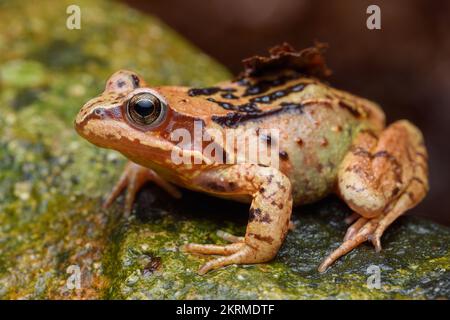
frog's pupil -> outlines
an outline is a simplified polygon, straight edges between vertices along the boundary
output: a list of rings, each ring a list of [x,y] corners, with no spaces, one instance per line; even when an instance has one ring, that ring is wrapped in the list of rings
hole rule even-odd
[[[154,112],[155,108],[154,102],[149,99],[141,99],[136,102],[134,108],[136,113],[143,117],[146,117],[150,115]]]
[[[160,101],[158,97],[150,93],[138,93],[129,100],[127,107],[127,114],[129,118],[134,124],[147,126],[152,125],[159,123],[158,120],[162,119],[164,116],[165,105]]]

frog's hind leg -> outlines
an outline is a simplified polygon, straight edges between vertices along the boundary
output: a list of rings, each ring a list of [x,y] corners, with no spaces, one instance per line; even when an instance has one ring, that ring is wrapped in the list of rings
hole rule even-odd
[[[381,250],[380,238],[387,227],[406,211],[419,203],[425,195],[428,189],[427,154],[420,131],[407,121],[398,121],[382,132],[379,138],[369,131],[362,131],[357,138],[353,147],[342,163],[339,174],[339,192],[344,201],[360,216],[349,228],[344,238],[344,242],[325,259],[319,267],[319,271],[323,272],[335,261],[367,240],[371,241],[377,251]]]
[[[131,213],[135,198],[137,194],[143,185],[148,182],[153,182],[166,191],[172,196],[176,198],[181,198],[181,193],[175,187],[158,176],[158,174],[152,170],[134,163],[132,162],[128,162],[121,176],[111,192],[103,204],[104,208],[108,208],[126,187],[127,191],[125,201],[125,207],[124,212],[127,217]]]
[[[249,195],[253,198],[249,214],[249,220],[245,237],[239,237],[223,232],[218,232],[218,236],[232,243],[227,245],[201,244],[190,243],[184,246],[184,251],[201,254],[218,255],[222,256],[209,261],[198,270],[201,275],[214,269],[233,264],[251,264],[269,261],[275,256],[284,240],[289,228],[292,205],[291,185],[289,179],[277,169],[250,164],[242,164],[225,169],[204,173],[197,182],[198,185],[225,191],[230,187],[230,192]]]

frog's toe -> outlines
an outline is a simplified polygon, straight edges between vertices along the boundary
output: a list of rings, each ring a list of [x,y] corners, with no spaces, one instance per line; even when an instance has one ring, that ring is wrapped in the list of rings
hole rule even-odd
[[[117,198],[122,192],[125,188],[127,189],[125,199],[124,210],[124,214],[128,217],[131,213],[136,196],[142,185],[146,183],[149,179],[147,175],[141,167],[133,163],[126,164],[126,166],[124,171],[116,184],[111,192],[108,196],[103,205],[104,208],[108,208]]]
[[[232,246],[237,245],[235,246],[239,248],[235,252],[230,255],[225,256],[221,257],[211,260],[206,263],[199,269],[198,274],[202,275],[212,270],[227,266],[227,265],[238,264],[250,264],[260,262],[258,258],[258,254],[256,250],[249,246],[244,243],[238,243],[236,244],[232,244],[228,246]]]
[[[367,220],[366,218],[362,217],[361,217],[358,219],[348,228],[346,233],[344,237],[344,241],[345,241],[354,237],[357,232],[366,224]]]
[[[234,253],[241,249],[245,244],[243,243],[234,243],[227,245],[202,244],[191,243],[183,246],[183,250],[190,253],[193,253],[209,255],[229,255]]]
[[[129,162],[126,166],[123,173],[111,192],[108,196],[103,205],[104,208],[108,208],[126,187],[127,190],[125,200],[125,207],[124,212],[126,216],[130,215],[135,201],[136,196],[142,186],[148,182],[153,182],[163,189],[168,193],[175,198],[180,198],[181,194],[178,189],[158,176],[153,170],[143,167],[132,162]]]
[[[109,207],[117,198],[123,190],[127,187],[128,181],[127,175],[125,171],[119,179],[117,183],[116,183],[111,191],[106,198],[106,199],[103,203],[102,207],[105,209]]]
[[[232,244],[224,245],[200,244],[188,244],[183,247],[183,251],[191,253],[213,255],[221,255],[223,256],[211,260],[206,263],[199,269],[198,273],[202,275],[212,270],[227,266],[233,264],[251,264],[265,262],[271,259],[273,255],[265,255],[265,252],[260,250],[256,247],[251,246],[243,242],[237,242]]]
[[[369,240],[370,240],[374,247],[376,252],[380,252],[382,250],[381,243],[381,235],[383,234],[377,234],[378,227],[377,229],[373,235],[369,236]]]
[[[368,240],[372,240],[374,236],[374,233],[378,225],[379,219],[375,218],[370,220],[364,218],[360,218],[349,228],[342,244],[329,255],[325,258],[317,270],[322,273],[326,271],[335,261],[352,250],[357,247],[364,242]]]
[[[221,230],[217,230],[216,235],[222,239],[228,242],[235,243],[244,241],[244,237],[238,236],[236,236]]]

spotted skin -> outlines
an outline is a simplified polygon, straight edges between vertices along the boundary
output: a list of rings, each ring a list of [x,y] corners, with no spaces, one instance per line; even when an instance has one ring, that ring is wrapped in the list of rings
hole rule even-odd
[[[322,273],[336,260],[365,241],[371,241],[377,250],[381,249],[380,238],[386,228],[399,216],[422,200],[428,189],[427,154],[421,132],[408,121],[398,121],[385,128],[384,114],[379,106],[367,100],[333,88],[321,81],[318,76],[327,73],[318,47],[297,52],[285,44],[270,50],[270,57],[256,57],[245,60],[246,69],[238,79],[203,88],[193,88],[173,86],[150,87],[138,74],[125,70],[119,71],[110,77],[102,94],[86,103],[75,118],[75,128],[80,135],[97,146],[117,150],[131,161],[104,205],[109,206],[123,189],[127,188],[125,211],[130,212],[137,192],[144,183],[152,180],[176,198],[181,195],[173,185],[227,199],[251,204],[245,236],[235,236],[221,232],[217,234],[231,243],[226,245],[204,244],[185,244],[185,252],[221,256],[207,262],[199,270],[200,274],[232,264],[262,263],[274,259],[291,226],[290,219],[292,207],[316,201],[332,193],[338,194],[355,212],[347,221],[352,224],[345,235],[343,244],[329,255],[318,268]],[[143,93],[152,94],[163,107],[151,109],[162,113],[156,125],[138,122],[129,116],[131,98]],[[250,141],[258,141],[267,147],[276,148],[277,166],[265,160],[243,161],[251,145]],[[211,147],[216,153],[207,154],[189,144],[181,144],[172,137],[179,128],[193,136],[197,129],[208,141],[201,141],[201,147]],[[239,145],[228,144],[215,137],[217,133],[226,135],[232,142],[245,135],[247,139]],[[190,162],[175,163],[173,154],[179,154]],[[267,133],[275,128],[277,134]]]

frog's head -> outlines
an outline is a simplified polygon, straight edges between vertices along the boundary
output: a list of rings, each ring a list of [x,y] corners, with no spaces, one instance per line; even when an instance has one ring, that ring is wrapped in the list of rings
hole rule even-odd
[[[209,118],[209,113],[203,103],[189,97],[187,88],[181,87],[148,87],[142,78],[132,72],[122,70],[114,74],[108,79],[104,92],[99,96],[87,102],[81,109],[76,117],[75,124],[76,131],[83,137],[92,143],[100,147],[117,150],[136,163],[157,169],[162,168],[167,169],[179,167],[173,160],[173,151],[192,152],[181,147],[178,141],[172,141],[171,133],[176,129],[181,128],[193,134],[195,123],[199,121],[204,124]],[[193,151],[190,156],[203,157]]]

